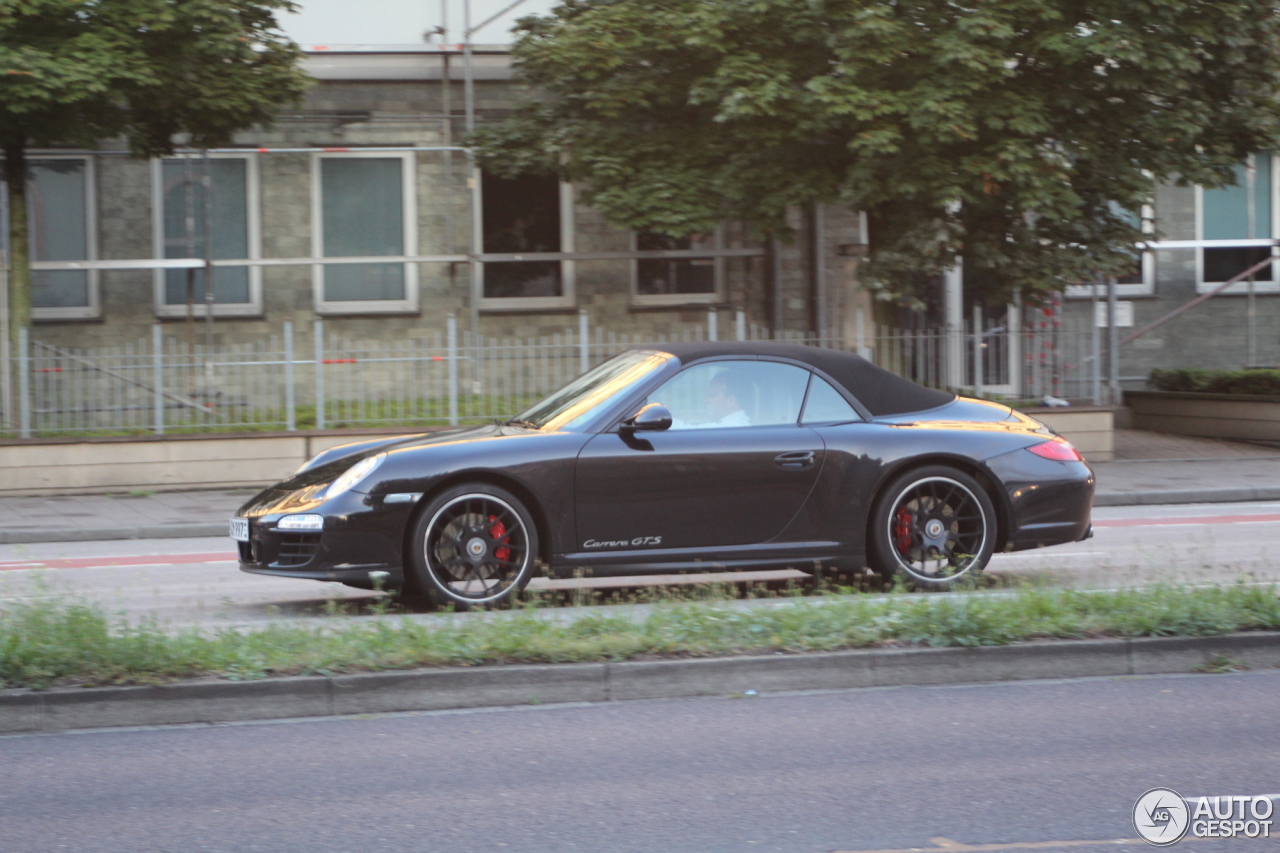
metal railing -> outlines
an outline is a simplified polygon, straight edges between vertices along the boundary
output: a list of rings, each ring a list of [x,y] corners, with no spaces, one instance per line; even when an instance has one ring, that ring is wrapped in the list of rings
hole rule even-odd
[[[719,338],[746,340],[780,339],[813,346],[855,350],[891,371],[931,387],[959,387],[984,396],[1024,400],[1048,395],[1086,400],[1097,396],[1101,374],[1095,334],[1041,318],[1016,328],[967,324],[962,328],[905,329],[862,323],[848,340],[838,334],[774,333],[735,314],[722,336],[717,312],[710,311],[705,323],[680,325],[659,336],[626,333],[591,325],[586,312],[561,333],[532,338],[493,338],[459,330],[455,317],[448,318],[445,329],[398,341],[358,341],[330,332],[320,320],[311,327],[309,346],[299,346],[294,326],[286,321],[281,332],[257,343],[210,347],[170,336],[157,324],[149,338],[112,347],[64,348],[19,335],[17,356],[2,366],[16,374],[16,404],[4,415],[4,434],[20,437],[103,434],[208,432],[456,424],[511,417],[588,369],[629,348]]]

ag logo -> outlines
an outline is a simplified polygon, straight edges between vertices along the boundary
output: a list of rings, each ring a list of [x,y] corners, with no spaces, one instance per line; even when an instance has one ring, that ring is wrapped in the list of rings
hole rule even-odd
[[[1186,801],[1176,792],[1167,788],[1154,788],[1143,794],[1136,802],[1133,813],[1134,827],[1144,840],[1156,846],[1165,846],[1177,842],[1186,834],[1190,821],[1190,812]]]

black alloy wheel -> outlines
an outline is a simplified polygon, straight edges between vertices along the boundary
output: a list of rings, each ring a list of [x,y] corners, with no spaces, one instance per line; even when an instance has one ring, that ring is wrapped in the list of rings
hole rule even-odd
[[[407,592],[425,596],[438,606],[452,605],[456,609],[497,606],[506,603],[527,585],[535,567],[538,545],[536,529],[531,517],[519,499],[505,490],[488,484],[476,483],[452,488],[432,499],[418,515],[412,539],[411,570]]]
[[[996,516],[994,506],[986,491],[970,475],[948,466],[929,466],[908,472],[895,480],[884,492],[874,511],[870,538],[872,566],[886,581],[896,574],[914,585],[929,588],[946,588],[982,570],[990,560],[996,535]]]

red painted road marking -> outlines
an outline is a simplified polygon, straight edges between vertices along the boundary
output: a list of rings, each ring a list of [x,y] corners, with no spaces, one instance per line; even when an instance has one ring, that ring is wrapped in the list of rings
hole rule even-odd
[[[1280,514],[1251,514],[1249,515],[1231,515],[1188,517],[1142,518],[1097,520],[1093,522],[1093,527],[1119,527],[1173,525],[1195,525],[1270,522],[1280,521]]]
[[[234,552],[216,552],[211,553],[156,554],[152,555],[133,555],[110,557],[65,558],[30,561],[18,561],[0,562],[0,571],[11,570],[45,568],[51,569],[115,567],[219,562],[230,561],[238,561],[238,554]]]

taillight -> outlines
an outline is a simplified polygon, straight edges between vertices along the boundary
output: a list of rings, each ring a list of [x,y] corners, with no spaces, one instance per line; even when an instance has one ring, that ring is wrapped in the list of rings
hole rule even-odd
[[[1049,441],[1026,448],[1030,452],[1047,459],[1058,461],[1083,461],[1083,458],[1070,442],[1059,436]]]

